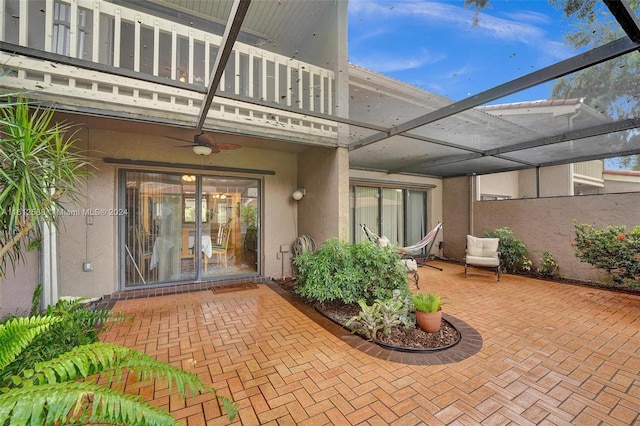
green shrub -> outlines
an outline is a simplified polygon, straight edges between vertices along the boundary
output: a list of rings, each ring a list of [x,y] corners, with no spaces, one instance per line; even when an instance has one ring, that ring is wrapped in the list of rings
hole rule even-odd
[[[485,236],[492,238],[499,238],[499,247],[501,263],[501,267],[504,272],[511,273],[522,273],[529,274],[532,270],[532,265],[526,245],[514,235],[512,230],[508,226],[490,231],[485,231]]]
[[[345,325],[350,327],[353,323],[353,331],[362,334],[370,340],[375,340],[379,331],[382,331],[384,335],[390,336],[392,327],[402,325],[406,328],[415,327],[415,314],[412,313],[413,309],[410,294],[404,294],[399,290],[394,290],[392,298],[385,300],[377,300],[370,306],[366,304],[363,300],[358,301],[361,308],[359,315],[355,316],[348,321]]]
[[[600,269],[604,269],[616,283],[631,287],[640,287],[640,226],[636,226],[632,231],[627,232],[625,226],[609,226],[605,229],[599,230],[588,224],[580,224],[574,221],[574,225],[576,232],[575,240],[571,243],[574,247],[576,257],[582,262],[588,263]]]
[[[14,361],[5,368],[0,376],[0,385],[4,384],[13,375],[19,374],[22,370],[32,368],[35,364],[58,356],[78,346],[98,342],[100,327],[110,318],[111,314],[108,310],[94,310],[84,306],[81,299],[73,301],[60,300],[53,306],[48,307],[45,315],[56,319],[55,323],[50,326],[45,332],[39,334],[19,355]]]
[[[407,271],[396,250],[390,246],[382,248],[369,241],[353,244],[339,241],[335,239],[329,239],[315,253],[307,252],[296,257],[293,262],[298,271],[298,285],[296,292],[309,300],[319,302],[331,300],[339,300],[345,303],[354,303],[362,299],[365,303],[370,303],[376,299],[383,300],[391,298],[393,289],[399,289],[404,293],[408,293],[407,276]]]
[[[547,277],[551,277],[555,275],[558,269],[558,265],[556,261],[551,252],[546,251],[542,253],[541,264],[537,269],[538,276]]]

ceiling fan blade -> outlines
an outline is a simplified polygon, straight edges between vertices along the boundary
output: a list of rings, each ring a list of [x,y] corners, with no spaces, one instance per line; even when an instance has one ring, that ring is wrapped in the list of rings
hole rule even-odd
[[[236,150],[242,146],[236,144],[230,143],[216,143],[213,135],[202,132],[193,136],[193,142],[187,145],[179,145],[176,147],[182,147],[182,148],[198,146],[205,146],[211,148],[213,154],[218,153],[222,150]],[[190,142],[190,141],[183,139],[170,136],[165,136],[166,138],[180,141],[185,142]]]
[[[216,143],[215,146],[222,150],[235,150],[241,147],[240,146],[240,145],[229,143]]]
[[[181,138],[179,138],[168,136],[163,136],[166,138],[180,141],[185,142],[192,142],[192,141]]]

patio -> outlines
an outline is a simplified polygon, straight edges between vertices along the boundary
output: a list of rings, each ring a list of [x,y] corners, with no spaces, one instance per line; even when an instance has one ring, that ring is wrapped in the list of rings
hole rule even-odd
[[[444,310],[477,330],[483,339],[481,351],[461,361],[439,365],[413,365],[389,361],[368,355],[348,342],[355,338],[300,304],[289,302],[292,298],[275,284],[258,284],[256,289],[215,293],[211,290],[117,301],[113,311],[127,314],[129,319],[103,335],[103,340],[126,345],[193,372],[239,404],[240,409],[236,424],[386,424],[458,424],[465,425],[530,424],[631,425],[640,423],[640,316],[640,296],[504,274],[499,284],[488,270],[470,269],[468,279],[463,279],[463,266],[435,261],[444,271],[420,267],[420,288],[446,295],[451,301]],[[171,395],[166,387],[155,389],[149,384],[129,381],[126,389],[170,410],[174,416],[190,426],[229,423],[212,395],[204,395],[184,401]]]

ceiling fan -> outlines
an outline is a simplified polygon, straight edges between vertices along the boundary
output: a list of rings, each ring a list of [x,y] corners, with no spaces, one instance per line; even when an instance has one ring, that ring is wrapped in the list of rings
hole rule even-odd
[[[240,145],[229,143],[217,143],[213,135],[202,132],[193,136],[193,143],[187,145],[183,145],[180,147],[192,147],[195,154],[202,155],[209,155],[213,153],[218,153],[224,150],[234,150],[240,148]],[[167,138],[188,142],[186,140],[172,137]]]

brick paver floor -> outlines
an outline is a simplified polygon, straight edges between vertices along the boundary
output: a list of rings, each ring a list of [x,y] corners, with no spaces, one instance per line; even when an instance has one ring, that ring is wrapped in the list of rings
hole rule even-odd
[[[258,284],[258,288],[217,294],[211,290],[117,301],[114,311],[128,314],[126,322],[111,329],[102,339],[144,351],[157,358],[193,372],[239,404],[240,412],[234,424],[381,425],[506,425],[640,425],[640,296],[503,274],[499,284],[489,270],[473,269],[466,280],[460,265],[437,262],[445,271],[420,267],[420,288],[446,295],[451,303],[445,306],[446,312],[475,329],[482,336],[482,349],[459,362],[435,365],[406,364],[373,357],[348,342],[338,328],[315,320],[293,304],[274,285]],[[229,424],[211,394],[183,400],[151,385],[130,382],[125,388],[169,409],[175,417],[188,426]]]

